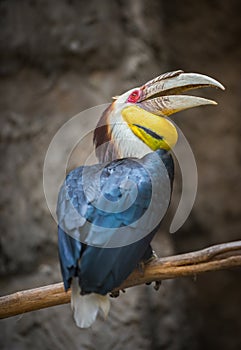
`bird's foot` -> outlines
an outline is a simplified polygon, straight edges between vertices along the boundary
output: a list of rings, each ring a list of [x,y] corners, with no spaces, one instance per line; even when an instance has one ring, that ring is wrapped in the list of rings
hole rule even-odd
[[[159,281],[154,281],[154,284],[155,283],[153,288],[157,291],[158,291],[161,285],[162,281],[161,280]],[[153,282],[147,282],[148,283],[144,283],[147,285],[151,285]]]
[[[145,265],[149,263],[158,258],[158,257],[155,251],[153,249],[152,251],[152,255],[150,256],[151,257],[144,261],[144,263]]]
[[[161,285],[162,281],[160,279],[159,281],[155,281],[154,289],[157,291],[158,291]]]
[[[152,250],[152,254],[150,258],[146,261],[145,260],[145,264],[147,264],[158,258],[158,257],[154,250]],[[161,281],[162,283],[161,279],[160,281],[155,281],[154,288],[157,292],[158,291],[161,285]],[[153,283],[151,282],[147,282],[146,285],[150,285]]]
[[[114,291],[109,294],[111,296],[109,297],[115,298],[119,297],[120,293],[119,289],[118,291]],[[124,293],[125,293],[125,290],[124,289],[120,290]]]
[[[120,295],[120,291],[113,291],[115,292],[111,292],[109,295],[111,296],[109,297],[116,298]]]
[[[145,266],[151,262],[152,261],[158,258],[158,257],[154,250],[152,250],[152,254],[148,259],[140,261],[138,264],[138,269],[140,273],[144,274]],[[150,282],[149,284],[151,284]]]

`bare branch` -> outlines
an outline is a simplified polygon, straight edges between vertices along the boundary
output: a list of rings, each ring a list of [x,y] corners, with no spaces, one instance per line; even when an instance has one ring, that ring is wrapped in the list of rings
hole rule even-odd
[[[241,241],[232,242],[216,245],[199,251],[162,258],[154,260],[145,266],[143,271],[136,269],[117,290],[127,288],[149,282],[186,276],[195,275],[206,272],[241,266]],[[70,300],[71,291],[65,292],[63,287],[63,283],[57,283],[51,285],[18,292],[0,298],[0,318],[5,318],[27,312],[62,304],[68,303]]]

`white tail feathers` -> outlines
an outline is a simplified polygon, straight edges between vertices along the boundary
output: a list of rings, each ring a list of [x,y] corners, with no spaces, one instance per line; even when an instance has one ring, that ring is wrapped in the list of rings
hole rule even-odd
[[[73,278],[71,284],[71,307],[73,311],[74,315],[74,319],[78,327],[83,328],[88,328],[93,324],[96,319],[99,309],[103,311],[105,318],[107,317],[110,307],[110,302],[108,296],[104,296],[99,294],[93,293],[84,295],[80,295],[80,289],[77,278]]]

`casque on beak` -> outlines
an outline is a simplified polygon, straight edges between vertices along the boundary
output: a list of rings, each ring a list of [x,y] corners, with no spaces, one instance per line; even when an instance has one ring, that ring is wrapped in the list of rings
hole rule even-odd
[[[217,103],[211,100],[199,97],[187,95],[180,95],[184,92],[195,89],[206,87],[213,87],[225,90],[224,86],[216,80],[205,75],[194,73],[185,73],[180,70],[173,72],[164,74],[156,78],[149,81],[141,87],[141,94],[137,104],[142,108],[154,114],[162,116],[168,116],[179,111],[203,105],[216,105]]]
[[[121,113],[124,119],[134,134],[153,150],[161,149],[170,149],[176,144],[178,137],[177,131],[173,123],[165,117],[178,112],[187,109],[203,105],[217,105],[215,101],[199,97],[187,95],[182,95],[183,92],[194,89],[205,87],[215,87],[224,90],[223,85],[214,79],[204,75],[195,73],[185,73],[181,70],[161,75],[149,81],[137,89],[133,89],[127,100],[128,103]]]

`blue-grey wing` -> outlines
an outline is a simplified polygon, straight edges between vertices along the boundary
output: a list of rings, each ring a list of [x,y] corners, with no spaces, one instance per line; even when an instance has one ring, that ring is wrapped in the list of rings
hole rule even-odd
[[[153,237],[157,225],[138,239],[138,232],[143,230],[143,225],[138,227],[137,223],[147,210],[153,197],[153,186],[151,173],[156,171],[157,165],[148,159],[146,163],[130,159],[116,161],[104,166],[98,165],[87,167],[81,167],[74,170],[68,175],[60,192],[57,211],[59,223],[59,252],[62,272],[66,290],[69,288],[72,276],[79,276],[80,284],[83,293],[95,292],[105,294],[122,283],[133,270],[140,260],[149,258],[151,254],[150,242]],[[166,173],[166,182],[170,182],[170,168]],[[158,182],[163,178],[163,174],[154,174]],[[170,199],[170,193],[163,206],[167,209]],[[167,164],[173,168],[172,160],[168,160]],[[137,238],[130,240],[134,233]],[[127,238],[125,238],[125,232],[127,232]]]

